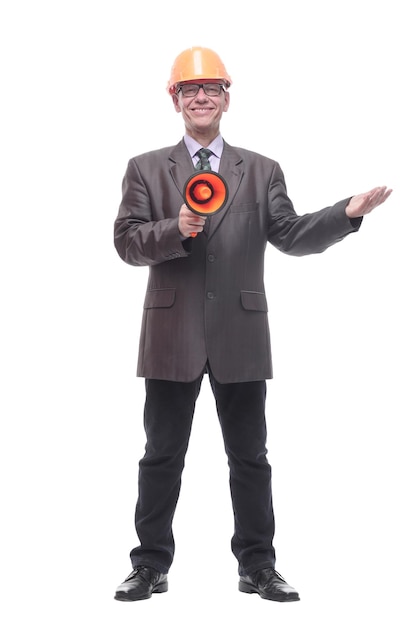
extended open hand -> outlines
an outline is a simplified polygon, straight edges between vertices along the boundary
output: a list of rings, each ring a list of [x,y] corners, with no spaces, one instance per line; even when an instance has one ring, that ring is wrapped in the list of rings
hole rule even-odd
[[[361,217],[371,212],[375,208],[384,202],[392,194],[392,189],[388,189],[385,185],[381,187],[376,187],[369,191],[352,197],[346,208],[346,213],[349,218],[354,218]]]

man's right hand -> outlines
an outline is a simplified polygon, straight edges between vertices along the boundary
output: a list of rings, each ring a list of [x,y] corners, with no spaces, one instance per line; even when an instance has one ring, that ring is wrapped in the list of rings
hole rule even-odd
[[[193,236],[192,233],[198,233],[202,231],[206,220],[206,216],[200,216],[196,214],[189,209],[186,204],[183,204],[180,209],[179,215],[178,226],[180,232],[183,237],[186,238]]]

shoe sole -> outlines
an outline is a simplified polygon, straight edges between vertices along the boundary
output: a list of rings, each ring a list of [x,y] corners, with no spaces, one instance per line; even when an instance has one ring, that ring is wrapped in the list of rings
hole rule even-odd
[[[252,594],[256,593],[263,599],[281,602],[291,602],[300,600],[299,596],[297,592],[287,593],[289,594],[284,593],[280,596],[271,598],[271,597],[263,593],[255,586],[250,584],[243,581],[239,581],[239,591],[245,593]]]
[[[168,591],[168,582],[163,582],[162,584],[156,585],[152,591],[147,594],[138,596],[129,596],[126,594],[115,594],[114,599],[120,601],[129,602],[152,598],[151,597],[153,593],[163,593]]]

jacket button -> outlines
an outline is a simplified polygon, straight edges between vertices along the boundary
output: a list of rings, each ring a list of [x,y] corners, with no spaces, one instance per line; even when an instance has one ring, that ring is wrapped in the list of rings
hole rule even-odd
[[[212,263],[213,262],[215,261],[215,256],[213,254],[209,254],[208,257],[208,261]]]
[[[211,300],[214,299],[215,295],[213,292],[208,292],[207,294],[207,298]]]

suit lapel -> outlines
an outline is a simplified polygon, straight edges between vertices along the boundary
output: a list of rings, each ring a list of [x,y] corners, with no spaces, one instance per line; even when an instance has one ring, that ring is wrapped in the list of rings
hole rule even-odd
[[[194,171],[193,163],[188,151],[183,140],[182,139],[174,148],[169,156],[171,176],[182,198],[183,196],[184,186],[189,177],[191,176]]]
[[[228,189],[228,198],[225,207],[220,211],[210,217],[210,223],[208,231],[208,237],[211,238],[227,214],[233,201],[235,195],[240,185],[243,175],[242,159],[237,151],[225,142],[223,152],[220,161],[219,173],[226,181]]]

